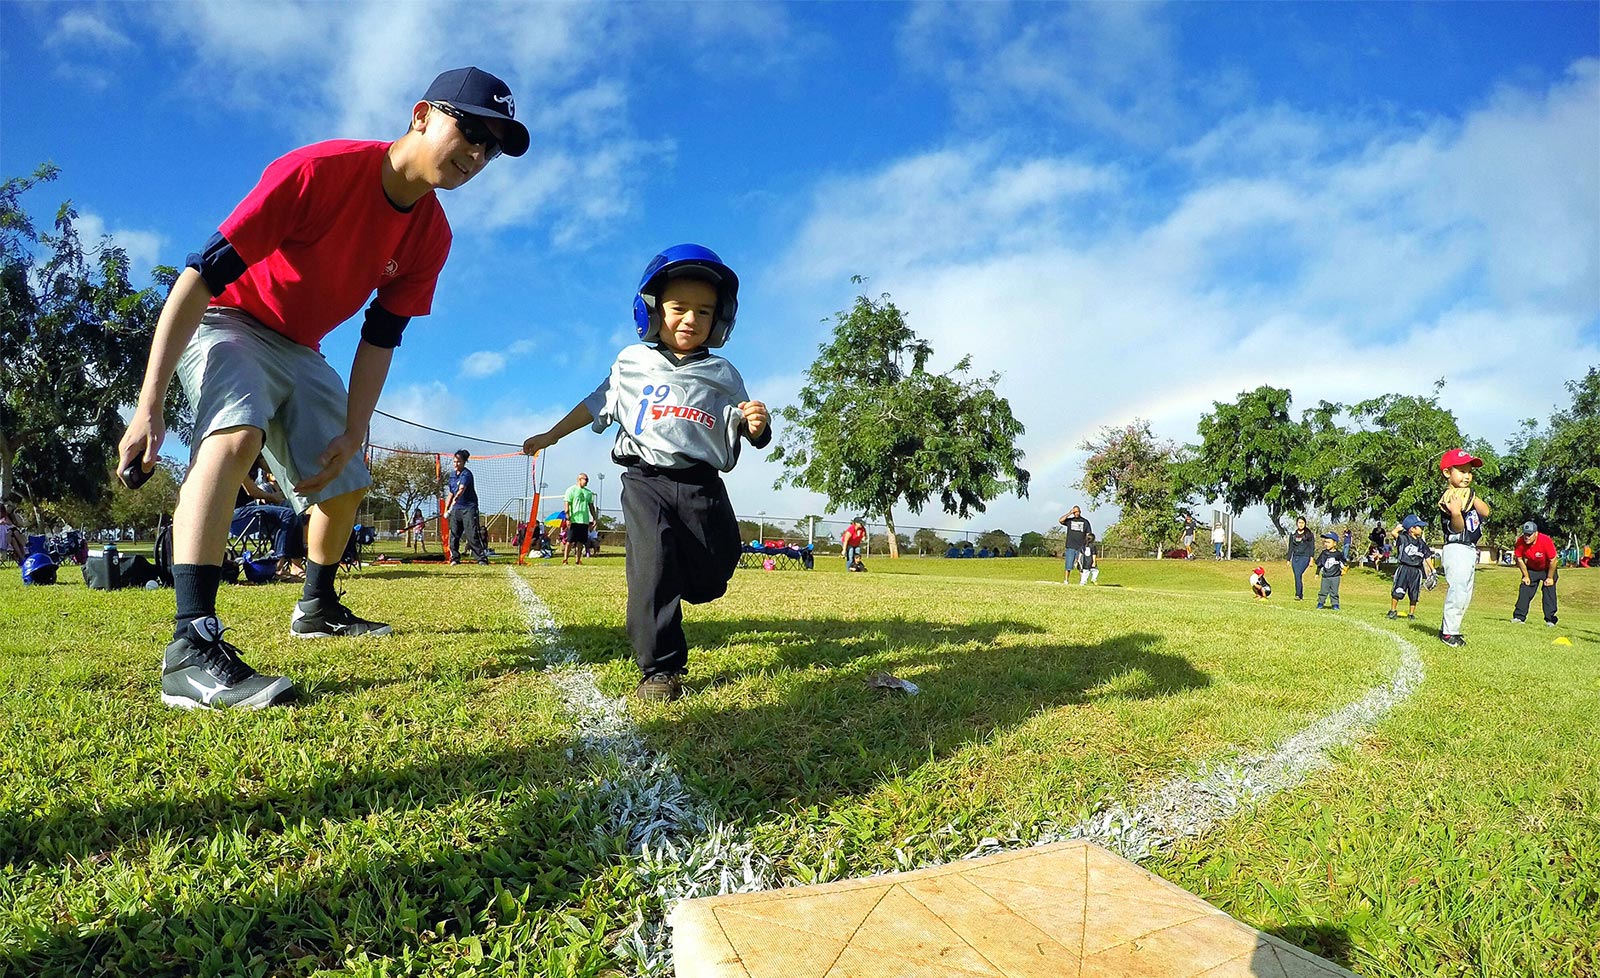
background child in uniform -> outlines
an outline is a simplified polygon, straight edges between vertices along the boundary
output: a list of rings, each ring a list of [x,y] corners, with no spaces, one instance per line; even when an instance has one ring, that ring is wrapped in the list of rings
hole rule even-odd
[[[1488,504],[1476,495],[1474,488],[1475,470],[1483,464],[1481,460],[1458,448],[1444,453],[1440,461],[1440,469],[1448,484],[1438,502],[1445,543],[1440,552],[1440,561],[1448,586],[1444,602],[1440,634],[1441,641],[1455,648],[1466,644],[1461,631],[1465,613],[1472,597],[1477,559],[1477,545],[1482,533],[1483,523],[1490,511]]]
[[[1409,597],[1408,618],[1414,618],[1422,584],[1425,576],[1431,579],[1433,575],[1431,560],[1434,553],[1423,538],[1424,521],[1414,514],[1408,514],[1401,522],[1401,533],[1395,543],[1395,555],[1398,562],[1394,575],[1391,598],[1391,607],[1386,616],[1390,620],[1398,617],[1398,602],[1403,597]]]
[[[1264,567],[1258,566],[1253,568],[1249,576],[1252,592],[1257,600],[1265,600],[1271,595],[1271,588],[1264,574]]]
[[[1316,607],[1322,609],[1326,601],[1333,610],[1339,610],[1339,587],[1344,565],[1344,560],[1340,547],[1341,543],[1339,535],[1330,531],[1322,535],[1323,549],[1316,555],[1315,562],[1321,580]]]
[[[737,309],[738,277],[714,252],[696,244],[683,244],[666,249],[648,264],[634,299],[635,326],[642,343],[623,349],[604,382],[551,429],[524,441],[523,451],[531,455],[589,423],[597,432],[619,423],[612,459],[624,466],[622,502],[628,535],[625,566],[628,586],[627,630],[643,675],[635,695],[648,701],[673,701],[682,695],[681,676],[687,672],[688,647],[682,626],[681,602],[705,603],[724,595],[742,551],[739,530],[720,472],[732,470],[744,439],[761,449],[771,441],[770,413],[762,402],[750,399],[740,373],[727,361],[710,353],[731,335]]]

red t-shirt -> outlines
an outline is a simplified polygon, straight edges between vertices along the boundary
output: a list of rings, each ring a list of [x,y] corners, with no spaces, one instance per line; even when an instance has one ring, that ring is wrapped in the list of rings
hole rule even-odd
[[[391,203],[382,188],[382,163],[389,144],[372,141],[334,140],[297,149],[270,164],[257,185],[218,229],[249,267],[211,304],[237,308],[294,341],[315,349],[323,337],[361,309],[376,289],[382,308],[398,316],[420,316],[429,313],[438,275],[448,254],[453,236],[435,193],[427,194],[405,213]]]
[[[1523,559],[1530,571],[1543,571],[1548,569],[1557,557],[1557,552],[1552,539],[1547,535],[1539,533],[1531,544],[1525,542],[1525,538],[1519,535],[1514,546],[1514,558]]]

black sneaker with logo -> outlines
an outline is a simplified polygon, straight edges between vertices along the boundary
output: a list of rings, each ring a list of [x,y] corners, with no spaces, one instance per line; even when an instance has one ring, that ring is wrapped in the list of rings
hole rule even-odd
[[[637,685],[635,694],[640,700],[648,702],[674,702],[683,695],[682,681],[678,676],[669,674],[656,674],[646,678]]]
[[[1447,645],[1453,647],[1461,647],[1465,645],[1464,639],[1459,635],[1446,635],[1442,634],[1440,637],[1442,642]]]
[[[1397,619],[1399,616],[1396,610],[1392,609],[1388,611],[1385,617],[1390,620]]]
[[[291,620],[290,634],[294,637],[304,639],[343,637],[384,636],[392,633],[391,625],[359,618],[336,598],[312,598],[299,600]]]
[[[260,674],[243,661],[237,648],[222,639],[224,629],[214,616],[189,621],[181,635],[168,645],[163,656],[162,703],[181,709],[240,708],[263,708],[285,701],[293,695],[293,682],[285,677]]]

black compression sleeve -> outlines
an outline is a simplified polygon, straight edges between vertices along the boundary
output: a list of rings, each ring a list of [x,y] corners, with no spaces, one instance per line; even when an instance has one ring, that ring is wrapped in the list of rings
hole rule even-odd
[[[375,298],[366,311],[365,319],[362,329],[362,340],[374,346],[387,349],[392,349],[401,345],[401,336],[411,317],[396,315],[383,308]]]
[[[228,286],[242,275],[248,266],[220,231],[213,234],[206,244],[202,252],[189,254],[185,266],[199,271],[213,297],[220,295]]]

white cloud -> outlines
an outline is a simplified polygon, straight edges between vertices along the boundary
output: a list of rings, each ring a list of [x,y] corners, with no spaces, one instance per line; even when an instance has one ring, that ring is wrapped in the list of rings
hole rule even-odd
[[[1181,154],[1193,167],[1188,184],[1152,214],[1148,195],[1119,208],[1119,177],[1062,157],[1005,158],[986,145],[910,157],[864,174],[829,178],[782,265],[822,281],[845,269],[870,275],[873,291],[889,291],[946,366],[969,351],[979,372],[1002,371],[1002,390],[1029,431],[1022,440],[1035,481],[1032,501],[999,500],[990,512],[1007,526],[1045,525],[1048,511],[1078,499],[1079,443],[1102,427],[1148,417],[1161,435],[1188,442],[1201,412],[1263,382],[1291,388],[1300,410],[1323,398],[1350,402],[1393,391],[1427,395],[1435,377],[1449,379],[1442,399],[1470,433],[1502,440],[1522,418],[1561,399],[1560,383],[1600,358],[1600,69],[1586,60],[1546,91],[1507,90],[1463,116],[1389,133],[1278,108],[1225,121]],[[1092,237],[1074,233],[1068,220],[1080,199],[1111,215]],[[1260,147],[1280,162],[1268,171],[1229,149]],[[1527,387],[1527,363],[1542,365],[1537,391]],[[1073,174],[1052,182],[1023,174]]]
[[[69,48],[80,52],[87,48],[103,52],[130,49],[134,43],[124,34],[95,14],[83,9],[73,9],[62,15],[45,41],[46,46],[55,49]]]
[[[458,374],[467,378],[481,378],[491,376],[502,371],[506,365],[506,355],[500,352],[480,351],[469,355],[462,360]]]

